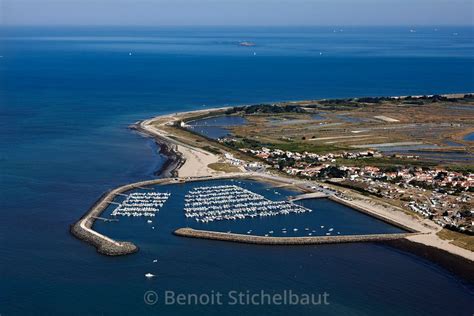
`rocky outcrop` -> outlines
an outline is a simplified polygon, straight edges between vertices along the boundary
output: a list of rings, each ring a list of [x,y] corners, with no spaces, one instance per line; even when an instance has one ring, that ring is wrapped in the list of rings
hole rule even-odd
[[[84,241],[96,247],[97,251],[102,254],[110,256],[117,256],[130,254],[138,252],[139,248],[131,242],[124,242],[111,240],[107,237],[95,232],[92,232],[82,228],[79,223],[70,226],[70,231],[73,235],[79,239]]]

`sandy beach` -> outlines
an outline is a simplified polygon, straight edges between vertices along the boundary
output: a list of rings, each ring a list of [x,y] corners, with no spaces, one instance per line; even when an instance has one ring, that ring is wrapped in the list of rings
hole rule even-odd
[[[452,244],[447,240],[441,239],[437,234],[442,228],[428,219],[416,219],[400,210],[398,210],[390,206],[386,206],[372,202],[368,199],[364,198],[364,199],[350,201],[350,204],[367,210],[373,214],[377,215],[411,228],[420,232],[422,234],[412,235],[405,238],[411,241],[440,249],[441,249],[455,255],[463,257],[472,261],[474,261],[474,252],[462,248]]]
[[[170,138],[171,135],[158,127],[177,121],[176,115],[165,115],[167,116],[162,116],[143,121],[139,123],[140,128],[150,136],[158,138],[176,146],[176,150],[181,154],[184,162],[178,169],[176,174],[180,177],[201,177],[215,174],[215,171],[209,168],[208,165],[219,161],[219,157],[216,155],[198,148],[192,147],[179,141],[174,138]],[[193,112],[198,114],[200,111]]]

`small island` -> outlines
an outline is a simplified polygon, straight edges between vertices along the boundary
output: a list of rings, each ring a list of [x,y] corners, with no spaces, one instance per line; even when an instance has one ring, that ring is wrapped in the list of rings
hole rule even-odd
[[[257,45],[253,42],[247,41],[242,41],[238,43],[240,44],[238,45],[245,47],[253,47]]]

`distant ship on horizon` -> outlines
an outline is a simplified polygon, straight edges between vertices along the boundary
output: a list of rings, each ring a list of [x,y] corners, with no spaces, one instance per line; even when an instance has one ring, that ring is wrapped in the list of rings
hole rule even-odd
[[[240,44],[238,45],[246,47],[252,47],[257,45],[253,42],[247,41],[242,41],[238,43]]]

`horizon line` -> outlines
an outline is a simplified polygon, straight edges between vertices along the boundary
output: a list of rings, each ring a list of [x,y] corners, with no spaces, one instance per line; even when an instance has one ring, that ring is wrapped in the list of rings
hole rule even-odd
[[[200,24],[196,25],[190,24],[22,24],[16,24],[2,23],[0,27],[101,27],[99,26],[106,27],[339,27],[337,28],[346,27],[474,27],[474,24],[390,24],[386,25],[378,24],[304,24],[270,24],[266,25],[262,24],[229,24],[225,25],[219,24]]]

